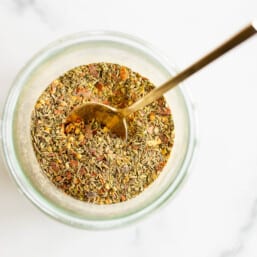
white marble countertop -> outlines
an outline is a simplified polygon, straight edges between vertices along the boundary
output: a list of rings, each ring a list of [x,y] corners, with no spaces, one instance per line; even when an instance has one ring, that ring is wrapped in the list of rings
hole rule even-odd
[[[140,222],[121,229],[94,232],[75,229],[52,220],[39,210],[18,192],[3,165],[0,166],[0,257],[38,257],[53,256],[57,257],[80,256],[148,256],[205,257],[234,257],[257,256],[257,124],[256,120],[257,100],[257,36],[234,51],[193,77],[185,83],[192,95],[197,108],[200,140],[199,148],[194,167],[180,193],[166,206]],[[134,0],[126,1],[110,0],[106,1],[70,0],[0,0],[0,7],[0,83],[1,91],[0,98],[1,110],[12,81],[19,70],[32,55],[48,43],[63,35],[84,30],[101,29],[117,30],[136,35],[150,42],[162,51],[180,67],[184,67],[250,21],[253,17],[257,17],[257,0],[230,0],[160,1]]]

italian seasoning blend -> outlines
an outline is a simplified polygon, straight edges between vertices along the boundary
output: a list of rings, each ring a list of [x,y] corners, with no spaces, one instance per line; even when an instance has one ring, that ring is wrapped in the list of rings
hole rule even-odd
[[[80,66],[70,70],[50,84],[41,95],[35,105],[31,119],[31,132],[32,142],[36,156],[42,170],[51,181],[61,190],[79,200],[97,204],[109,204],[123,202],[138,195],[157,178],[168,160],[173,145],[174,135],[174,126],[170,109],[163,97],[133,114],[128,117],[128,140],[126,141],[109,132],[108,128],[94,120],[86,124],[81,119],[73,123],[64,124],[68,114],[76,107],[89,101],[103,103],[115,107],[122,108],[130,105],[154,88],[153,84],[146,78],[126,67],[109,63],[95,63],[87,65]]]

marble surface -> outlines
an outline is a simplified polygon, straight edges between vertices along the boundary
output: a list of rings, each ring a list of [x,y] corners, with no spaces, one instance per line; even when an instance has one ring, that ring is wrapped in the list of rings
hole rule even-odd
[[[257,256],[257,146],[257,124],[256,120],[257,100],[257,78],[256,74],[257,60],[257,36],[190,79],[185,84],[192,96],[197,109],[199,129],[199,147],[194,166],[183,188],[169,204],[140,222],[121,229],[94,232],[75,229],[52,220],[35,207],[19,192],[1,163],[0,170],[0,257],[87,256],[125,256],[230,257]],[[1,110],[12,81],[17,73],[29,58],[43,46],[61,36],[71,33],[91,29],[109,29],[123,31],[140,37],[152,43],[180,67],[184,67],[220,42],[228,36],[257,16],[257,0],[222,0],[208,1],[204,0],[156,1],[139,0],[122,1],[110,0],[106,1],[70,0],[0,0],[0,27],[1,31],[0,50],[0,102]]]

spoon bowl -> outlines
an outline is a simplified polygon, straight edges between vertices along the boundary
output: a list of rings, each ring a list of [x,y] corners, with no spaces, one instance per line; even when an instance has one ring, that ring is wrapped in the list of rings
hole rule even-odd
[[[110,132],[120,137],[125,140],[127,139],[127,124],[125,116],[123,116],[121,110],[101,103],[92,102],[88,102],[74,109],[69,115],[66,120],[66,124],[72,123],[82,119],[86,122],[84,123],[89,123],[90,121],[95,120],[107,127]]]

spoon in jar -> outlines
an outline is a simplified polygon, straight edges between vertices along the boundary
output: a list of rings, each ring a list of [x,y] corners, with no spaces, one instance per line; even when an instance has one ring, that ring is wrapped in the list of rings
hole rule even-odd
[[[128,136],[126,117],[132,113],[142,108],[161,97],[165,93],[176,86],[181,82],[207,65],[233,48],[252,36],[257,32],[257,21],[254,21],[222,44],[206,55],[182,71],[159,87],[155,88],[143,97],[136,102],[129,106],[125,108],[120,109],[109,106],[101,103],[89,102],[81,105],[73,110],[68,116],[66,120],[66,124],[68,123],[77,121],[78,119],[83,120],[86,122],[94,119],[105,125],[111,132],[122,138],[126,140]]]

